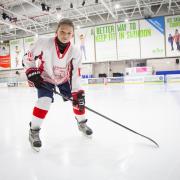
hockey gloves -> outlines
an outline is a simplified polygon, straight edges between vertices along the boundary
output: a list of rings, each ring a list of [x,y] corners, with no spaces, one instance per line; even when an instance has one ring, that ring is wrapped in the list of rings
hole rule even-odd
[[[72,94],[73,100],[73,104],[74,108],[76,108],[81,112],[85,110],[85,95],[84,90],[80,90],[77,92],[73,92]]]
[[[43,79],[40,75],[40,70],[37,68],[31,68],[26,71],[26,75],[28,80],[33,83],[36,88],[41,88],[43,83]]]

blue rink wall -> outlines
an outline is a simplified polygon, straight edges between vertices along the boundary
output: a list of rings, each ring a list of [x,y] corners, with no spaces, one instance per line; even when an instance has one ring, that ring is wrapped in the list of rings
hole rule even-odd
[[[174,71],[158,71],[157,70],[156,75],[166,75],[164,76],[171,74],[180,74],[180,70],[174,70],[176,71],[172,70]]]

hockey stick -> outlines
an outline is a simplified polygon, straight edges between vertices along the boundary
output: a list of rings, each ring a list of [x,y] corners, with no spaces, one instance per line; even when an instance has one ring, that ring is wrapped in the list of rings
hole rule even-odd
[[[149,140],[153,143],[159,148],[159,146],[157,142],[150,138],[146,136],[131,129],[121,124],[106,116],[86,106],[85,107],[86,109],[106,119],[114,123],[115,124],[116,124],[134,133],[135,134],[136,134]],[[44,84],[42,87],[46,89],[47,89],[47,90],[59,95],[65,99],[65,100],[72,101],[73,103],[73,99],[65,96],[59,92],[58,93],[55,89],[51,89]]]

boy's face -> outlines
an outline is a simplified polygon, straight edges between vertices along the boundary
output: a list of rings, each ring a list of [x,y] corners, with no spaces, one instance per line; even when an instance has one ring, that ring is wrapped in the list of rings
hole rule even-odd
[[[73,37],[74,36],[73,27],[72,27],[68,25],[64,24],[65,25],[61,25],[58,30],[57,32],[57,36],[59,40],[63,43],[68,43]]]

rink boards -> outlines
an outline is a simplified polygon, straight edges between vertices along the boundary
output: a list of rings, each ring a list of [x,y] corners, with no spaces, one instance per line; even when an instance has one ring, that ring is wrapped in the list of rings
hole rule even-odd
[[[98,85],[117,84],[155,84],[174,83],[180,83],[180,76],[179,74],[175,75],[175,74],[173,75],[165,75],[167,76],[161,75],[154,75],[138,76],[134,76],[116,77],[98,78],[92,78],[82,79],[82,84],[85,85]],[[0,82],[0,87],[26,87],[28,86],[28,82],[26,81],[19,81],[14,78],[3,80],[2,78]]]
[[[158,84],[160,83],[161,84],[165,82],[165,80],[164,75],[147,75],[145,76],[131,76],[119,77],[115,77],[99,78],[91,78],[83,80],[83,84],[106,84],[104,85],[109,84],[149,84],[154,83],[154,84],[158,83]]]

